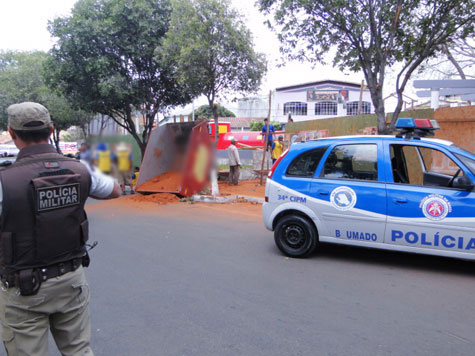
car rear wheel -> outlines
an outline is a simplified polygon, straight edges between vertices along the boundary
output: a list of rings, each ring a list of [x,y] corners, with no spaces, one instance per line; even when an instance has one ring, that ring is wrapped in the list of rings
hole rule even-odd
[[[315,250],[317,243],[317,232],[315,228],[309,220],[299,215],[287,215],[279,220],[276,226],[274,234],[275,242],[280,251],[286,255],[292,257],[305,257],[311,254]]]

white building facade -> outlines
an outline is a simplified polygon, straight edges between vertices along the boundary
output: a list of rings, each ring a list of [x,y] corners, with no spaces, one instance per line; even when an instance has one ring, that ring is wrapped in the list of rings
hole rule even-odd
[[[259,96],[249,97],[238,99],[237,103],[238,105],[236,115],[238,117],[268,117],[269,100],[267,95]]]
[[[361,85],[356,83],[327,80],[278,88],[275,89],[272,100],[271,121],[287,122],[289,113],[294,121],[294,122],[319,119],[323,119],[335,117],[357,115],[360,96]],[[361,114],[367,114],[374,113],[374,108],[371,101],[370,92],[364,87],[362,93]]]

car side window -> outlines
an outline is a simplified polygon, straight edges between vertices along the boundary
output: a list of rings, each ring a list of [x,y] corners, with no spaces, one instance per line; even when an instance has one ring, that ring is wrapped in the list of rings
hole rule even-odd
[[[334,148],[327,158],[322,173],[320,177],[334,179],[344,179],[367,180],[378,181],[377,166],[377,144],[353,144],[351,145],[342,145],[334,147]]]
[[[424,170],[422,158],[416,146],[395,145],[391,145],[390,148],[393,179],[395,183],[399,183],[415,185],[423,185],[423,172]]]
[[[423,146],[405,145],[391,145],[391,161],[394,183],[400,183],[414,185],[442,187],[449,187],[453,176],[458,172],[463,175],[458,165],[449,157],[444,153],[438,150]]]
[[[316,169],[322,157],[326,151],[328,147],[320,147],[304,153],[296,157],[290,164],[287,170],[286,174],[287,176],[308,177],[313,177]]]

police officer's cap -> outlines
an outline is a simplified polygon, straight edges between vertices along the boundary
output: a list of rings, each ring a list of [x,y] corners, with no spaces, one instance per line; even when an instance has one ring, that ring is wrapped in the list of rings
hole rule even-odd
[[[8,120],[8,124],[13,130],[32,131],[40,130],[51,126],[52,122],[48,110],[39,103],[29,102],[20,103],[11,105],[7,108]]]

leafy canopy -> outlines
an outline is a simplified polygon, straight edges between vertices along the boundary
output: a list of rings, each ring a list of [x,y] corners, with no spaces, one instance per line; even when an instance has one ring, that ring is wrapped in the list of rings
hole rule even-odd
[[[197,120],[209,119],[213,117],[213,112],[209,105],[202,105],[194,111],[194,119]],[[223,106],[219,105],[217,105],[217,110],[219,118],[220,117],[233,117],[237,116],[234,113]]]
[[[236,92],[255,92],[260,87],[261,81],[266,69],[266,63],[263,55],[254,51],[250,32],[246,27],[240,15],[236,10],[232,9],[228,0],[172,0],[172,6],[173,10],[170,23],[170,29],[157,53],[157,57],[161,58],[163,63],[173,63],[176,67],[179,83],[193,96],[205,95],[211,107],[217,97]]]
[[[27,101],[37,102],[45,106],[48,110],[54,124],[56,133],[55,138],[57,142],[57,136],[61,130],[66,130],[74,125],[83,126],[90,120],[91,116],[89,113],[73,108],[64,96],[59,93],[52,91],[45,83],[44,74],[44,65],[48,58],[48,54],[40,51],[33,52],[0,52],[0,122],[1,128],[6,129],[8,121],[6,110],[9,105],[16,103]]]
[[[268,22],[277,32],[282,45],[281,51],[289,59],[295,59],[322,62],[330,49],[334,50],[333,64],[342,70],[363,71],[378,118],[378,128],[380,132],[386,129],[384,105],[382,94],[386,74],[389,68],[397,69],[396,75],[396,91],[398,95],[398,102],[393,119],[393,124],[402,107],[402,94],[411,75],[424,60],[438,55],[441,50],[441,45],[455,38],[464,38],[474,34],[475,4],[473,0],[413,0],[409,1],[339,0],[259,0],[260,10],[273,16],[273,22]]]
[[[174,77],[173,67],[165,66],[154,59],[154,51],[161,41],[167,31],[171,9],[168,0],[79,0],[74,7],[70,17],[55,19],[49,26],[49,31],[58,40],[51,52],[53,59],[49,62],[50,86],[63,89],[75,103],[82,108],[111,117],[121,126],[131,133],[139,145],[143,153],[157,113],[165,111],[168,107],[186,103],[190,100],[179,87]],[[133,110],[139,110],[145,119],[144,131],[140,137],[132,115]]]

